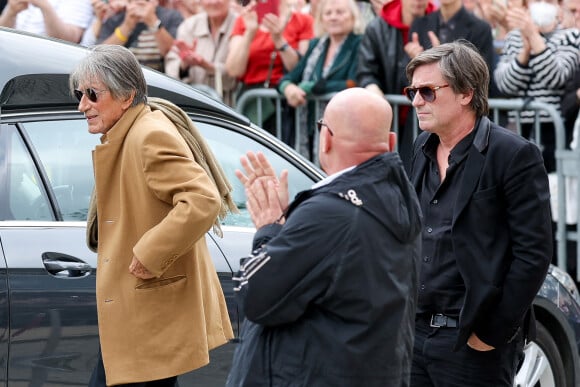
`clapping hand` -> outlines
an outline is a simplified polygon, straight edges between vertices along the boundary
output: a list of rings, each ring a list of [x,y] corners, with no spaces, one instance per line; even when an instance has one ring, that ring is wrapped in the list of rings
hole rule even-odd
[[[267,224],[273,223],[279,220],[283,212],[287,207],[289,202],[288,183],[288,170],[283,170],[278,178],[272,166],[264,154],[260,152],[254,153],[250,151],[246,155],[241,157],[241,163],[244,169],[244,173],[240,170],[235,171],[237,177],[244,186],[246,191],[247,201],[247,206],[253,221],[257,228]]]

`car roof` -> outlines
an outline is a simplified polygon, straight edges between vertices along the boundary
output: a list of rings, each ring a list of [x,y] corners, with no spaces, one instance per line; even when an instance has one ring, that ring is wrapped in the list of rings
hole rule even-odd
[[[48,107],[70,108],[76,110],[78,103],[69,92],[68,78],[74,67],[89,51],[86,47],[60,40],[36,35],[0,26],[0,112],[15,111],[32,111]],[[166,99],[189,111],[194,110],[200,113],[224,117],[237,123],[249,125],[249,120],[228,106],[182,82],[147,67],[143,68],[148,87],[148,95]]]

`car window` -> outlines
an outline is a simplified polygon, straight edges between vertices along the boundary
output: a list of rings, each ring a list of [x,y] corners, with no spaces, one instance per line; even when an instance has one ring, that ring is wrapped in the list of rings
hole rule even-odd
[[[235,175],[235,170],[241,168],[240,157],[248,151],[263,152],[269,159],[277,173],[284,169],[288,170],[289,174],[289,191],[291,199],[300,191],[310,188],[315,183],[310,178],[280,155],[272,151],[265,146],[242,134],[224,129],[211,124],[196,122],[196,126],[201,132],[219,161],[224,171],[233,187],[233,196],[236,204],[240,211],[240,214],[230,214],[223,223],[232,226],[254,227],[245,205],[246,199],[244,188]]]
[[[1,220],[52,220],[48,198],[43,188],[35,166],[25,145],[14,126],[4,126],[0,134],[0,142],[2,150],[2,156],[5,160],[6,169],[2,171],[5,176],[2,180],[6,183],[1,188],[3,192],[2,196],[8,199],[2,201]]]
[[[91,192],[94,182],[91,151],[99,141],[100,136],[91,134],[87,131],[86,122],[79,120],[62,120],[58,121],[27,122],[23,125],[41,161],[48,178],[64,221],[82,221],[86,220]]]
[[[35,151],[38,155],[56,198],[63,220],[68,221],[85,221],[94,180],[91,151],[99,142],[100,136],[88,133],[85,122],[80,120],[26,122],[23,125]],[[314,183],[311,179],[284,158],[256,141],[241,134],[210,123],[196,122],[197,126],[207,140],[233,187],[234,201],[240,210],[240,214],[230,214],[223,223],[231,226],[254,227],[245,206],[246,199],[243,186],[236,177],[234,171],[241,167],[239,158],[249,150],[263,152],[271,161],[276,171],[287,169],[289,173],[289,186],[291,199],[298,192],[308,188]],[[11,183],[10,200],[13,220],[52,220],[48,197],[41,187],[40,180],[28,151],[19,136],[14,135],[12,141]]]

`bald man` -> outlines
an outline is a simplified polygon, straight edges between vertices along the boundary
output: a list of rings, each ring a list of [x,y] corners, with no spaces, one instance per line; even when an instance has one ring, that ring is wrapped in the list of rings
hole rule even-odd
[[[288,207],[287,174],[283,171],[278,178],[263,154],[248,153],[242,160],[244,172],[237,171],[238,177],[246,187],[248,209],[256,227],[252,254],[243,264],[235,280],[246,317],[227,386],[356,386],[375,387],[408,386],[412,353],[417,276],[417,262],[420,251],[421,214],[418,201],[397,153],[392,152],[396,138],[390,131],[393,111],[387,101],[366,89],[352,88],[341,92],[331,99],[320,122],[319,161],[329,176],[302,193]]]

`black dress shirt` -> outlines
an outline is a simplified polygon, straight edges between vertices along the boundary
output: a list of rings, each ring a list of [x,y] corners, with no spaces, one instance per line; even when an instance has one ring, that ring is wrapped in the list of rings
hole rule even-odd
[[[452,243],[451,228],[453,217],[453,209],[463,176],[466,158],[476,131],[472,131],[451,150],[448,161],[449,165],[447,169],[445,179],[441,182],[437,159],[437,150],[440,138],[433,135],[422,150],[428,160],[428,164],[419,193],[419,198],[424,217],[424,224],[422,234],[422,256],[420,272],[420,282],[417,314],[424,314],[442,313],[452,317],[458,317],[463,304],[465,289],[464,282],[458,269]]]

